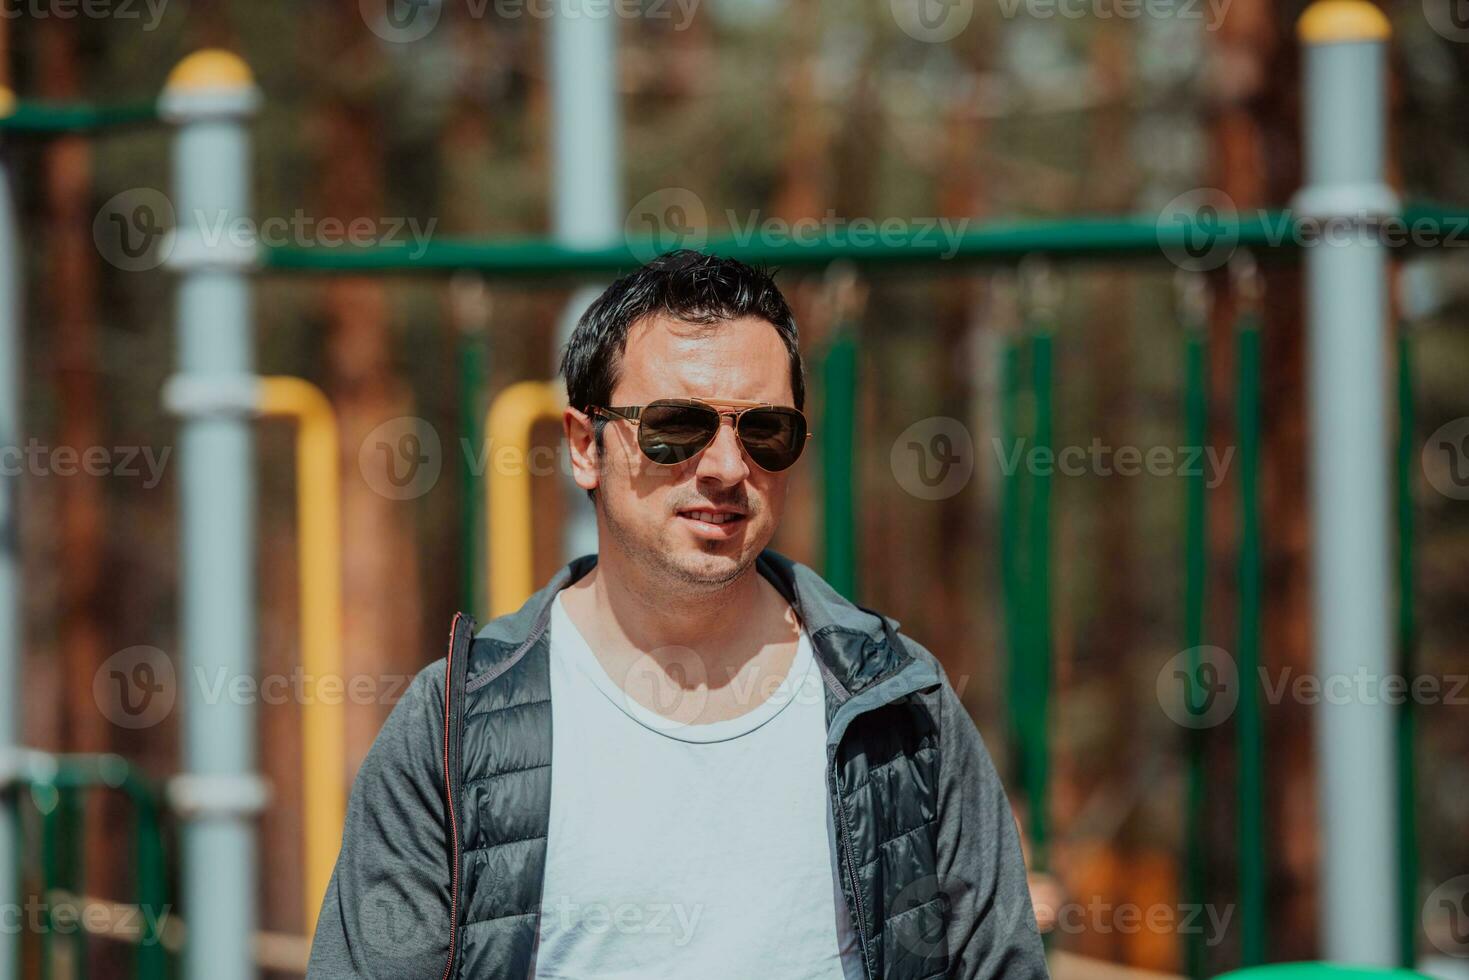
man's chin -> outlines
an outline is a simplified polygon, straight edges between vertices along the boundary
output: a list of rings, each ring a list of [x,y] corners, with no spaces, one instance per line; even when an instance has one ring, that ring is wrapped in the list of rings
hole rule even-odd
[[[664,552],[665,559],[676,568],[681,577],[687,581],[713,585],[722,585],[739,577],[754,560],[754,554],[748,554],[746,548],[740,543],[730,542],[714,548],[698,544],[683,544]]]

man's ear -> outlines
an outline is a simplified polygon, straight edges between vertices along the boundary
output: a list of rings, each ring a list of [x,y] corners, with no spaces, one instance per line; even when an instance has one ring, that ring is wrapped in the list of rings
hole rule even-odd
[[[599,469],[592,417],[568,405],[563,414],[563,426],[566,437],[573,478],[579,487],[585,490],[595,490],[599,485]]]

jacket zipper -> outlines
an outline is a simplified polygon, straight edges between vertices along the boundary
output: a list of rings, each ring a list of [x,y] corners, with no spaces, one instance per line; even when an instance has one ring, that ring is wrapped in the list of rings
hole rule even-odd
[[[869,958],[868,943],[865,928],[865,915],[862,904],[860,885],[852,854],[846,813],[841,798],[837,783],[835,750],[833,753],[830,774],[832,799],[836,806],[838,817],[838,833],[842,856],[845,861],[845,868],[852,893],[855,913],[854,919],[861,952],[864,976],[871,980],[873,975]]]
[[[456,613],[451,623],[446,664],[443,753],[445,781],[445,794],[448,812],[452,862],[451,869],[450,935],[448,957],[441,980],[448,980],[452,972],[456,954],[458,895],[460,864],[460,848],[454,799],[450,752],[453,659],[457,632],[461,617],[461,613]]]

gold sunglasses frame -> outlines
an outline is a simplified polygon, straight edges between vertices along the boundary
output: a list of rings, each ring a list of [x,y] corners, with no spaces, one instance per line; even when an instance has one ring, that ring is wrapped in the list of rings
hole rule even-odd
[[[713,400],[696,398],[662,398],[649,403],[668,402],[696,404],[710,408],[719,416],[721,426],[725,417],[730,419],[742,452],[758,468],[765,472],[783,472],[794,467],[800,456],[783,470],[768,470],[757,462],[739,438],[738,422],[747,411],[764,408],[776,408],[796,413],[805,421],[807,428],[805,439],[810,440],[816,433],[810,429],[810,421],[803,411],[794,407],[759,401],[728,399]],[[584,411],[589,416],[631,422],[636,428],[641,426],[640,414],[648,405],[634,406],[602,406],[588,405]],[[644,458],[655,465],[666,466],[678,466],[697,458],[717,437],[717,429],[715,436],[686,460],[672,463],[664,463],[653,459],[643,452]]]

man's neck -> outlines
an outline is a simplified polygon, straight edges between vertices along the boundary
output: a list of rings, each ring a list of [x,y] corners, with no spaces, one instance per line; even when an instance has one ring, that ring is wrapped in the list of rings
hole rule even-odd
[[[671,678],[696,679],[716,697],[726,688],[738,689],[737,678],[746,683],[768,677],[784,678],[794,656],[800,626],[792,608],[752,565],[743,575],[717,590],[690,593],[648,580],[632,570],[605,565],[600,557],[597,567],[562,593],[566,610],[612,677],[626,677],[632,665],[647,657],[664,667]],[[738,715],[754,705],[711,705],[711,718]],[[698,660],[698,669],[690,671],[688,661],[691,650]]]

